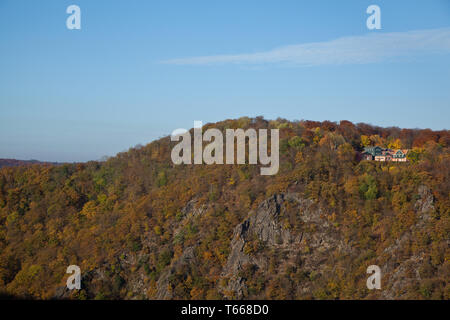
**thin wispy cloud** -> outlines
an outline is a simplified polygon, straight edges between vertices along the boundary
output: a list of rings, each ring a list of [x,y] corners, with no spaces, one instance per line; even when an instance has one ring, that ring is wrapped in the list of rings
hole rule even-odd
[[[263,64],[292,64],[300,66],[336,65],[351,64],[364,64],[395,60],[401,58],[409,58],[422,55],[433,54],[445,54],[450,53],[450,28],[420,30],[404,32],[380,33],[371,33],[361,36],[350,36],[338,38],[330,41],[305,43],[296,45],[289,45],[262,52],[226,55],[200,56],[165,60],[161,63],[180,65],[210,65],[233,64],[250,64],[254,65]]]

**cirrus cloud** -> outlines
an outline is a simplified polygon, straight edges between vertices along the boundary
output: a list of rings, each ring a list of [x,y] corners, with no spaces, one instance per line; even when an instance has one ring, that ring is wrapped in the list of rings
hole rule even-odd
[[[450,53],[450,28],[441,28],[437,29],[420,30],[404,32],[378,33],[371,33],[361,36],[347,36],[328,41],[307,43],[285,46],[262,52],[238,54],[216,55],[181,58],[160,61],[165,64],[184,65],[212,65],[235,64],[292,64],[300,66],[336,65],[351,64],[363,64],[387,61],[405,57],[411,57],[429,54],[445,54]]]

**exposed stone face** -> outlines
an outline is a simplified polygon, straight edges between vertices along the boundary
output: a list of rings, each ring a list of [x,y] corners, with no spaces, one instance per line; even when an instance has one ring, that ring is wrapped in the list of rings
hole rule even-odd
[[[106,276],[103,268],[99,268],[86,272],[82,272],[81,275],[81,288],[85,290],[90,289],[86,287],[87,284],[91,284],[95,281],[102,281],[106,280]],[[71,299],[71,294],[72,296],[73,291],[68,289],[67,286],[61,286],[57,288],[56,288],[55,292],[52,298],[53,299],[60,299],[62,300],[67,299]]]
[[[59,300],[68,299],[70,298],[70,290],[65,286],[61,286],[56,289],[54,294],[52,298],[55,299]]]
[[[429,187],[425,186],[426,185],[421,185],[418,189],[418,194],[420,198],[416,201],[415,205],[415,209],[418,214],[422,217],[426,219],[430,218],[430,213],[435,210],[434,209],[434,198]]]
[[[284,195],[274,195],[273,197],[263,202],[256,211],[256,214],[250,215],[250,218],[245,221],[243,225],[245,232],[240,236],[245,238],[248,235],[251,226],[251,231],[257,238],[270,246],[274,246],[282,244],[287,245],[292,241],[290,231],[282,228],[278,220],[278,216],[280,213],[280,208],[284,201]]]
[[[197,205],[197,201],[198,200],[194,199],[190,201],[186,204],[186,205],[181,211],[183,218],[188,220],[202,214],[204,211],[205,213],[206,205],[198,206]]]
[[[384,281],[385,286],[381,293],[383,299],[403,299],[407,293],[407,288],[416,284],[421,280],[419,269],[424,264],[423,253],[419,252],[398,264],[395,263],[395,259],[402,254],[402,249],[407,243],[415,241],[414,233],[422,228],[431,218],[431,214],[434,210],[434,198],[429,187],[422,185],[418,187],[418,194],[419,198],[414,205],[418,218],[417,222],[392,245],[383,251],[389,256],[386,263],[382,268],[382,272],[385,276]],[[413,270],[413,272],[408,272],[408,270]]]
[[[288,257],[286,263],[294,263],[293,260],[297,259],[300,252],[307,246],[315,249],[322,248],[313,255],[307,253],[303,255],[305,267],[312,267],[324,259],[323,254],[329,249],[343,246],[341,241],[328,232],[330,228],[329,223],[321,217],[321,209],[314,206],[311,200],[303,199],[297,194],[288,193],[275,195],[261,203],[256,211],[251,211],[243,222],[236,226],[231,244],[231,251],[222,273],[223,277],[229,278],[226,288],[222,288],[224,295],[238,299],[242,298],[247,289],[244,278],[239,277],[239,272],[248,264],[256,265],[259,269],[267,271],[267,260],[257,254],[246,254],[245,249],[246,242],[256,240],[263,242],[267,249],[274,249],[284,253]],[[280,221],[280,215],[283,211],[287,202],[293,203],[306,227],[314,224],[316,232],[303,232],[295,235],[287,228],[283,227]],[[320,270],[320,265],[315,267]]]
[[[177,236],[178,234],[185,225],[200,216],[208,209],[208,205],[203,205],[199,206],[197,205],[197,201],[198,200],[194,199],[187,203],[185,207],[182,208],[181,213],[182,218],[181,220],[175,228],[174,232],[174,236]]]
[[[237,299],[241,298],[247,289],[245,284],[245,280],[238,276],[239,271],[241,271],[246,264],[255,264],[261,267],[263,263],[254,257],[249,255],[244,252],[246,242],[251,240],[255,237],[260,240],[265,242],[269,245],[275,245],[278,239],[282,239],[283,243],[290,241],[290,234],[288,230],[283,230],[277,222],[277,218],[280,212],[280,207],[283,201],[284,196],[280,195],[276,195],[260,204],[256,212],[250,212],[246,220],[235,227],[233,238],[231,242],[231,251],[222,273],[223,277],[230,277],[226,288],[223,288],[224,292],[233,293]]]
[[[231,251],[226,265],[223,271],[223,275],[235,274],[242,269],[245,264],[252,263],[258,264],[258,261],[244,252],[245,243],[255,238],[264,242],[269,246],[276,246],[282,244],[286,245],[290,243],[292,239],[289,230],[283,229],[279,223],[278,218],[281,206],[284,201],[284,195],[275,195],[261,203],[255,212],[250,212],[246,220],[235,227],[233,239],[231,242]]]
[[[179,258],[172,262],[170,266],[162,273],[157,282],[157,288],[156,299],[162,300],[163,299],[171,299],[173,296],[171,291],[169,287],[169,280],[170,276],[174,274],[178,270],[188,264],[195,263],[195,256],[193,247],[189,247],[184,250],[182,254]]]
[[[267,262],[256,253],[246,254],[245,249],[246,242],[256,239],[262,241],[266,246],[265,250],[270,249],[285,253],[286,258],[285,265],[294,264],[300,261],[302,270],[320,274],[324,272],[334,272],[331,261],[333,254],[337,252],[341,255],[356,257],[360,255],[359,249],[346,242],[323,215],[321,208],[314,206],[313,202],[307,199],[303,199],[299,194],[288,193],[275,195],[261,203],[257,210],[250,212],[245,220],[236,226],[231,244],[231,251],[223,271],[222,276],[228,279],[228,284],[221,290],[226,297],[240,299],[245,297],[247,291],[246,280],[239,275],[247,264],[255,265],[267,275]],[[418,190],[419,198],[414,206],[418,216],[418,221],[391,246],[385,249],[383,254],[378,260],[382,269],[382,280],[383,290],[377,293],[382,298],[387,299],[400,298],[404,296],[408,287],[421,280],[419,270],[424,262],[421,252],[419,252],[403,260],[400,264],[396,263],[398,257],[402,255],[402,251],[406,244],[414,240],[414,232],[424,226],[431,218],[430,213],[434,211],[433,197],[430,188],[421,185]],[[304,224],[300,234],[295,235],[288,229],[283,228],[279,218],[288,202],[293,202]],[[296,288],[299,295],[311,293],[311,289],[308,284]]]

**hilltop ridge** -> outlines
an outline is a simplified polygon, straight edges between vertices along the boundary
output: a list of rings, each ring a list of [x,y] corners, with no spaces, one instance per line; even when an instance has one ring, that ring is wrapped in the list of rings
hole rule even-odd
[[[55,162],[44,162],[37,160],[27,160],[7,159],[0,159],[0,168],[5,167],[14,167],[28,165],[41,164],[45,164],[56,165],[60,163]]]

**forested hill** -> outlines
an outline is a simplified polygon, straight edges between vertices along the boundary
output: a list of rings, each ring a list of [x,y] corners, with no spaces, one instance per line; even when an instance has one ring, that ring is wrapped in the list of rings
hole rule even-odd
[[[56,165],[59,163],[40,162],[42,161],[34,160],[27,160],[7,159],[0,159],[0,168],[5,167],[14,167],[27,165],[42,164],[47,164]]]
[[[170,156],[174,143],[167,137],[100,162],[76,164],[5,167],[0,169],[0,293],[10,296],[39,298],[106,299],[350,299],[408,298],[425,299],[450,299],[450,215],[449,152],[450,132],[376,127],[364,124],[305,121],[291,122],[284,120],[267,121],[261,118],[242,118],[205,125],[223,130],[227,128],[280,128],[280,170],[275,176],[261,176],[258,165],[173,165]],[[364,147],[374,145],[396,149],[411,149],[406,163],[361,161],[360,153]],[[82,290],[65,290],[68,265],[79,265],[82,273]],[[368,265],[379,265],[382,271],[382,289],[369,291],[366,286]]]

